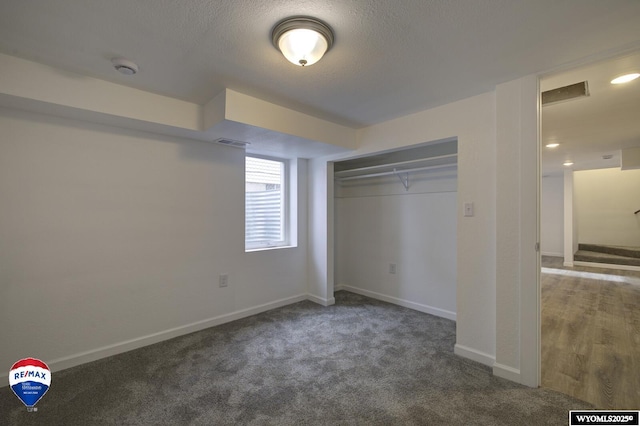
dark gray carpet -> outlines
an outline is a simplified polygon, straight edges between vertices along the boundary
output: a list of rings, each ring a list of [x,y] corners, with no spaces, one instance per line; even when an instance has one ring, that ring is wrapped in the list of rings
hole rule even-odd
[[[38,404],[37,413],[28,413],[8,387],[0,388],[0,423],[14,425],[153,425],[236,425],[560,425],[568,423],[568,410],[591,408],[587,404],[548,390],[527,388],[493,376],[487,367],[454,355],[455,329],[454,322],[346,292],[337,292],[335,305],[327,308],[308,302],[302,302],[227,324],[63,371],[53,372],[51,389]]]

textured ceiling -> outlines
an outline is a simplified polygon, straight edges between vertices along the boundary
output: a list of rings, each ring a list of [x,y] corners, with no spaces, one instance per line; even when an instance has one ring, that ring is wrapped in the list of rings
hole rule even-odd
[[[268,1],[244,0],[1,0],[0,5],[0,51],[75,72],[202,104],[226,87],[354,127],[363,126],[491,90],[496,84],[538,71],[548,70],[604,50],[619,49],[640,42],[640,0],[396,0],[272,0]],[[278,20],[299,14],[315,16],[328,22],[336,32],[335,46],[319,63],[304,69],[289,64],[270,43],[270,30]],[[139,63],[140,74],[128,78],[115,73],[109,59],[120,55]]]

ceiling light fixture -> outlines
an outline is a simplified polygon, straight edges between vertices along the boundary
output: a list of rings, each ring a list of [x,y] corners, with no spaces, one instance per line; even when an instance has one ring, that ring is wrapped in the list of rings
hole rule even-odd
[[[121,73],[128,76],[136,74],[139,70],[138,65],[131,61],[123,58],[113,58],[111,61],[115,69]]]
[[[570,166],[574,164],[572,161],[567,160],[567,162],[566,160],[563,164],[563,166]]]
[[[272,32],[272,41],[274,46],[281,51],[285,58],[295,65],[302,66],[308,66],[313,64],[320,60],[327,51],[332,47],[334,40],[334,34],[331,28],[323,22],[315,18],[302,16],[288,18],[278,23],[274,28]]]
[[[629,82],[634,80],[640,77],[640,73],[631,73],[629,74],[623,75],[611,80],[611,84],[621,84]]]
[[[550,148],[555,148],[559,146],[559,143],[550,143],[545,145],[547,146],[545,147]]]

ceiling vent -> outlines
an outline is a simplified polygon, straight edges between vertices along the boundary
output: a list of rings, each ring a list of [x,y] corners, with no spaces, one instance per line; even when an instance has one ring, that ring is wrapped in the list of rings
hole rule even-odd
[[[544,106],[583,97],[589,96],[588,82],[586,81],[581,82],[558,88],[546,91],[541,93],[542,105]]]
[[[223,145],[239,148],[246,148],[247,145],[250,145],[250,143],[229,139],[224,138],[220,138],[213,141],[214,142]]]

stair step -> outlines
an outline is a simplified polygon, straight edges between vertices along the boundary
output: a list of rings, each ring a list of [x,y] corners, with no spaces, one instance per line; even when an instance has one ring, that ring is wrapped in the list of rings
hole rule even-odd
[[[636,258],[640,259],[640,248],[636,247],[614,246],[610,245],[588,244],[580,243],[578,249],[580,251],[584,251],[595,252],[620,256]]]
[[[583,250],[578,250],[574,255],[574,261],[590,262],[597,263],[613,264],[635,266],[640,266],[640,258],[635,257],[623,256],[613,254]]]

